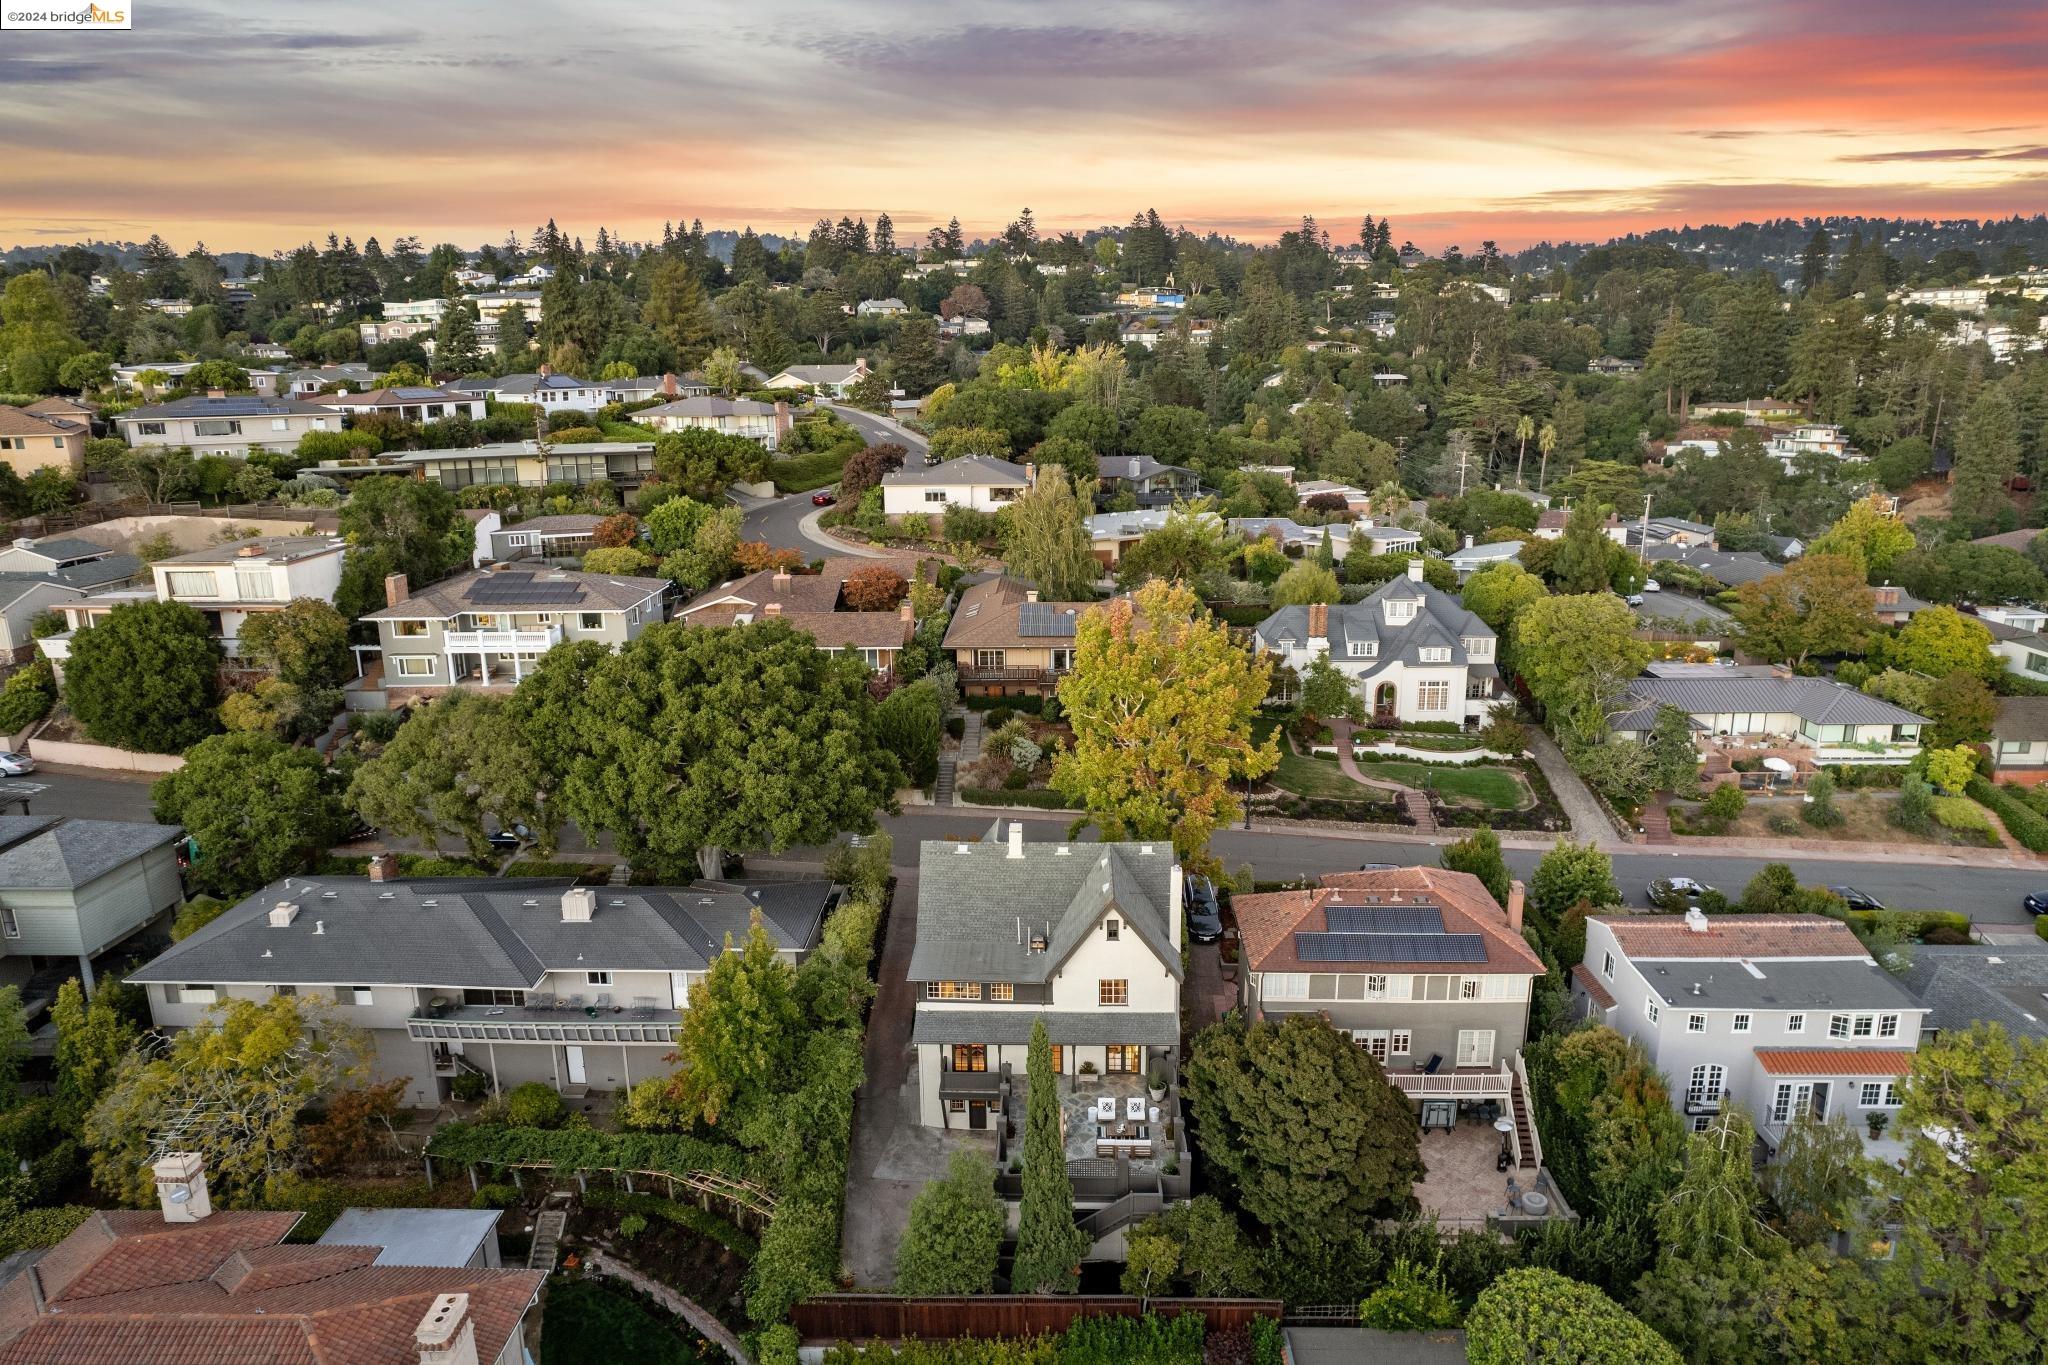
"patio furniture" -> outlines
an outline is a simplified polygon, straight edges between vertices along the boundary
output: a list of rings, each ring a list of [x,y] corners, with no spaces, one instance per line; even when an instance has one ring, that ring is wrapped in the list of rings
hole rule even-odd
[[[1146,1100],[1141,1097],[1131,1097],[1126,1100],[1125,1107],[1125,1116],[1127,1120],[1140,1121],[1145,1118],[1146,1110]]]
[[[1441,1054],[1432,1054],[1423,1068],[1423,1075],[1436,1075],[1444,1060]]]
[[[1097,1098],[1094,1105],[1094,1117],[1099,1121],[1114,1121],[1116,1114],[1114,1097],[1103,1096]]]

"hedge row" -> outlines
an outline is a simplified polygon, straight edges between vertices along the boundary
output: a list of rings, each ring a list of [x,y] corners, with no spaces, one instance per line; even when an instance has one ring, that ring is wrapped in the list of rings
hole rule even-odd
[[[1935,928],[1947,928],[1966,935],[1970,932],[1972,920],[1967,914],[1944,910],[1889,909],[1880,911],[1850,911],[1845,914],[1846,921],[1867,931],[1881,924],[1896,928],[1904,937],[1917,938]]]
[[[827,451],[771,461],[767,473],[777,490],[784,493],[807,492],[838,482],[842,474],[844,465],[852,450],[841,449],[836,451]]]
[[[993,789],[962,787],[956,793],[960,799],[972,804],[996,806],[1017,806],[1065,812],[1073,809],[1067,797],[1051,789]]]
[[[1974,776],[1966,783],[1965,791],[1969,797],[1996,814],[2013,837],[2032,852],[2048,852],[2048,817],[2044,817],[2017,795],[1994,786],[1982,776]]]
[[[582,1195],[582,1202],[588,1207],[614,1209],[623,1214],[635,1214],[680,1225],[721,1244],[745,1260],[752,1261],[759,1253],[759,1243],[754,1237],[728,1220],[706,1210],[655,1195],[593,1187]]]

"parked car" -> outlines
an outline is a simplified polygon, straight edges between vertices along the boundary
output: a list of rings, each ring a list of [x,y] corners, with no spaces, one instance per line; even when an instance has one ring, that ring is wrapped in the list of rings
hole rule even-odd
[[[1393,870],[1397,870],[1400,865],[1391,863],[1379,862],[1369,862],[1360,866],[1359,871],[1366,872]]]
[[[35,772],[35,761],[27,755],[4,751],[0,751],[0,776],[22,776]]]
[[[813,493],[811,497],[812,505],[821,507],[833,505],[837,500],[836,494],[830,489],[824,489]]]
[[[1189,876],[1185,884],[1185,902],[1192,936],[1196,942],[1210,942],[1220,938],[1223,929],[1219,901],[1213,884],[1205,877]]]
[[[1650,906],[1661,909],[1684,909],[1696,906],[1701,899],[1715,889],[1687,876],[1656,878],[1647,885],[1647,898]]]
[[[1631,607],[1640,607],[1644,605],[1645,600],[1641,593],[1629,595],[1625,600],[1627,605]]]
[[[1658,592],[1662,591],[1660,583],[1654,579],[1647,579],[1643,586],[1643,592]]]
[[[2048,914],[2048,891],[2029,892],[2023,899],[2023,907],[2029,915],[2038,916]]]
[[[1878,911],[1886,908],[1877,898],[1850,886],[1834,885],[1826,888],[1845,902],[1850,910],[1861,911]]]
[[[486,840],[490,847],[501,852],[514,852],[532,840],[531,830],[522,824],[514,824],[510,830],[500,829],[487,833]]]

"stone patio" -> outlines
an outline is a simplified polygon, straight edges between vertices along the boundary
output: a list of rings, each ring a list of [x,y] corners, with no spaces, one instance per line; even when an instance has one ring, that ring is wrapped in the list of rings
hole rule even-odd
[[[1447,1133],[1437,1129],[1422,1136],[1420,1153],[1428,1174],[1412,1190],[1424,1213],[1436,1215],[1442,1225],[1449,1227],[1482,1223],[1488,1215],[1507,1211],[1507,1182],[1512,1177],[1525,1192],[1532,1187],[1535,1171],[1511,1169],[1504,1173],[1495,1169],[1501,1147],[1501,1134],[1490,1126],[1460,1123]]]
[[[1168,1100],[1159,1102],[1161,1121],[1155,1125],[1149,1119],[1151,1105],[1143,1076],[1120,1073],[1085,1078],[1085,1083],[1074,1084],[1083,1077],[1063,1076],[1058,1080],[1067,1161],[1093,1161],[1098,1158],[1095,1107],[1098,1099],[1112,1098],[1119,1123],[1126,1121],[1127,1101],[1134,1098],[1144,1101],[1148,1118],[1143,1122],[1153,1145],[1150,1155],[1131,1154],[1130,1165],[1134,1171],[1157,1171],[1170,1145],[1165,1138]],[[1029,1081],[1018,1075],[1011,1113],[1018,1127],[1020,1150],[1023,1115],[1028,1112]]]

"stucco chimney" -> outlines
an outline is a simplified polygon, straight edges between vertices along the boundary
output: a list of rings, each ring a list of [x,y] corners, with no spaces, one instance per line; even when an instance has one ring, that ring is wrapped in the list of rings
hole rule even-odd
[[[394,573],[386,576],[384,586],[387,606],[397,606],[409,598],[409,585],[407,576],[403,573]]]
[[[191,1223],[210,1217],[211,1210],[203,1155],[189,1152],[171,1152],[156,1161],[152,1168],[163,1217],[167,1223]]]
[[[367,873],[373,882],[383,882],[396,880],[398,876],[398,859],[396,853],[382,852],[371,856]]]
[[[764,605],[762,614],[766,618],[778,618],[782,615],[783,603],[772,601]]]
[[[1408,561],[1408,576],[1410,580],[1417,582],[1423,582],[1425,577],[1424,572],[1424,560],[1420,558],[1413,558]]]
[[[206,393],[206,397],[210,399],[221,399],[226,397],[225,390],[218,388],[209,388]]]
[[[437,1296],[416,1328],[415,1336],[419,1365],[479,1365],[474,1320],[470,1311],[470,1297],[465,1293],[448,1293]]]
[[[1013,820],[1010,824],[1008,834],[1008,849],[1007,858],[1012,859],[1023,859],[1024,827],[1021,820]]]
[[[793,577],[787,568],[776,569],[771,579],[774,590],[779,593],[789,591]]]
[[[1475,536],[1469,533],[1464,536],[1464,548],[1470,549],[1475,546]]]
[[[1517,932],[1521,930],[1525,911],[1526,891],[1525,884],[1519,880],[1511,880],[1506,908],[1507,927]]]
[[[1036,588],[1027,589],[1026,598],[1027,603],[1038,603],[1040,594]]]
[[[587,887],[573,887],[562,894],[562,922],[567,923],[589,923],[594,915],[595,903],[595,889]]]
[[[1309,639],[1313,640],[1326,639],[1328,634],[1327,620],[1328,606],[1322,603],[1314,603],[1307,606],[1307,630]]]

